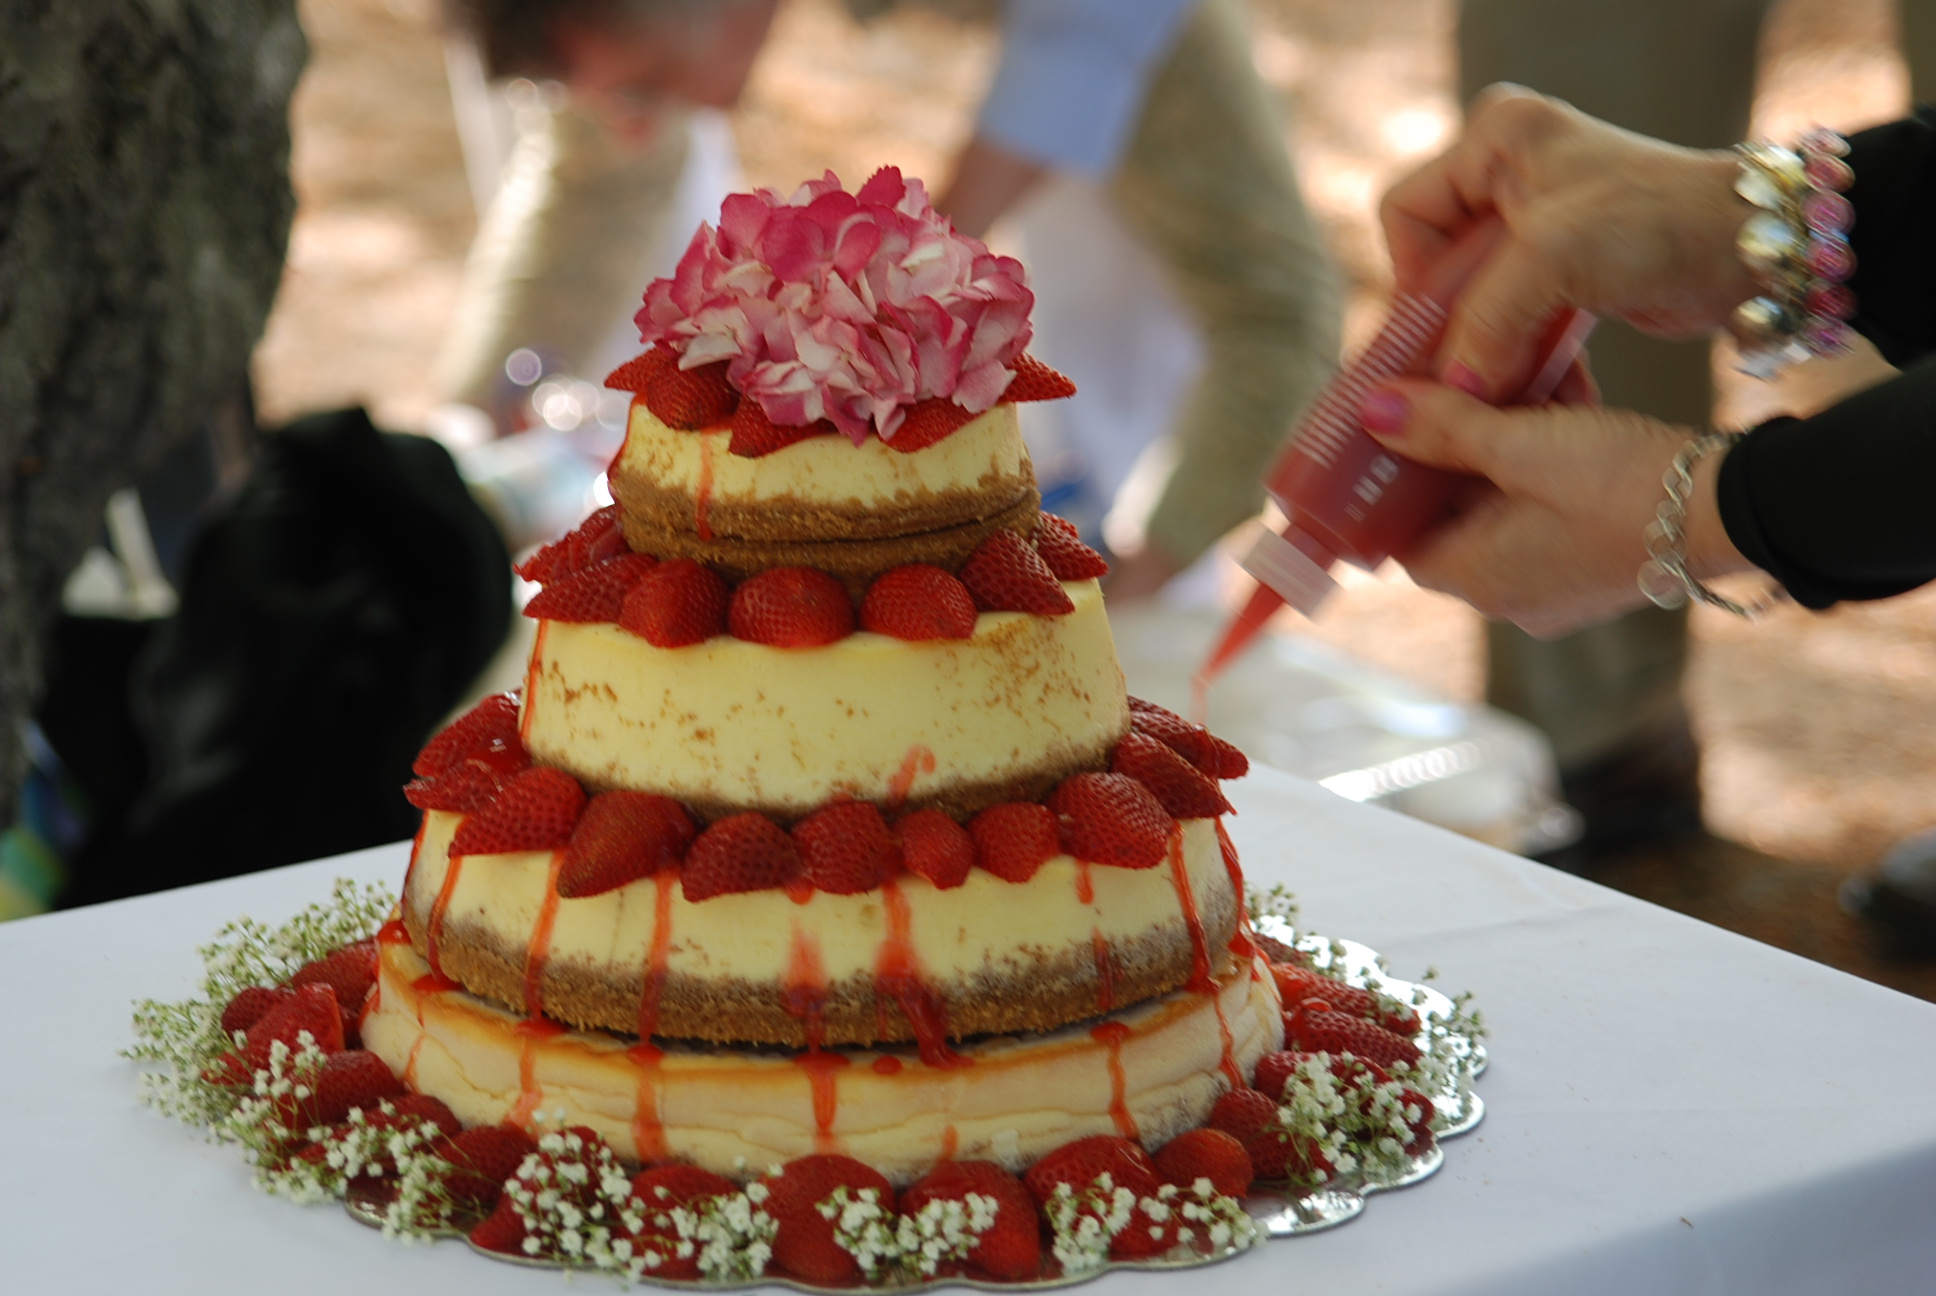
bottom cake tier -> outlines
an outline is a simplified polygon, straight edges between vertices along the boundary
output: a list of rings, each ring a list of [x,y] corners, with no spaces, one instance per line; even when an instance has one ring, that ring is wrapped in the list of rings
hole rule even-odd
[[[623,1155],[642,1161],[681,1160],[742,1181],[796,1157],[824,1151],[854,1156],[903,1186],[944,1158],[992,1160],[1018,1172],[1054,1148],[1090,1134],[1122,1134],[1155,1149],[1183,1130],[1203,1124],[1217,1096],[1249,1075],[1259,1057],[1282,1046],[1283,1030],[1277,991],[1262,959],[1226,960],[1211,991],[1182,990],[1109,1016],[1047,1034],[983,1039],[960,1046],[961,1066],[930,1067],[912,1048],[799,1052],[641,1045],[629,1037],[566,1030],[547,1020],[511,1014],[437,977],[400,933],[382,941],[378,987],[362,1023],[362,1040],[415,1090],[442,1099],[465,1125],[541,1121],[589,1126]]]

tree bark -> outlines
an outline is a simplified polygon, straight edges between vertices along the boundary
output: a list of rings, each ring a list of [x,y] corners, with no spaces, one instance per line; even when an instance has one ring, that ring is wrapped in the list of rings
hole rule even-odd
[[[185,438],[241,387],[278,283],[295,201],[289,183],[288,102],[308,52],[290,0],[9,0],[0,6],[0,828],[11,822],[24,757],[18,735],[40,685],[42,646],[65,580],[99,532],[106,499]]]

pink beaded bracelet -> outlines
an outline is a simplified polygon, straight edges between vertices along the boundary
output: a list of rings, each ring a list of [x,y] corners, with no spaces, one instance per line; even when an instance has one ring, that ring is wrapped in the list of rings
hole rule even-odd
[[[1740,369],[1767,379],[1797,360],[1846,351],[1851,335],[1845,321],[1855,312],[1856,298],[1844,284],[1856,267],[1848,236],[1854,210],[1843,192],[1853,182],[1846,141],[1832,131],[1817,127],[1806,134],[1793,150],[1756,142],[1735,146],[1741,163],[1734,191],[1758,209],[1742,226],[1736,238],[1737,253],[1765,291],[1735,308],[1730,327],[1741,345]]]

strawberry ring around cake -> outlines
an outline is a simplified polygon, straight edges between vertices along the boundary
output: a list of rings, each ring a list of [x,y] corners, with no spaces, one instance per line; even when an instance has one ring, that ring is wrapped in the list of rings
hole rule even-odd
[[[921,876],[903,872],[875,890],[847,895],[769,887],[688,901],[676,872],[665,872],[583,899],[559,899],[554,885],[555,852],[536,851],[448,858],[449,845],[463,815],[427,812],[402,898],[402,917],[415,949],[433,957],[439,972],[483,998],[582,1027],[669,1038],[803,1047],[816,1028],[823,1043],[842,1045],[917,1039],[895,971],[914,979],[944,1038],[1049,1030],[1184,986],[1216,962],[1238,931],[1242,898],[1224,860],[1214,819],[1181,820],[1166,861],[1146,870],[1083,863],[1065,854],[1049,858],[1026,882],[1011,882],[976,867],[960,886],[942,890]]]
[[[1129,728],[1129,713],[1100,587],[1091,580],[1061,583],[1075,609],[1062,617],[1010,612],[982,612],[969,639],[912,642],[863,631],[817,648],[778,648],[721,635],[683,648],[661,648],[610,623],[541,622],[522,703],[521,737],[534,761],[566,770],[594,790],[623,788],[673,797],[704,820],[753,809],[784,818],[805,816],[826,803],[831,791],[883,804],[935,805],[962,816],[1003,801],[1037,799],[1072,771],[1107,768],[1110,752]]]
[[[946,1157],[993,1160],[1017,1173],[1053,1149],[1088,1134],[1124,1134],[1155,1148],[1183,1131],[1203,1124],[1214,1101],[1283,1041],[1275,986],[1259,958],[1225,959],[1211,993],[1182,990],[1094,1022],[1039,1036],[993,1038],[962,1047],[964,1064],[931,1068],[910,1050],[814,1051],[796,1054],[635,1045],[629,1038],[565,1030],[545,1020],[512,1014],[431,976],[427,964],[399,934],[382,942],[378,987],[361,1025],[363,1041],[415,1090],[442,1099],[466,1126],[540,1122],[590,1126],[625,1157],[643,1161],[679,1160],[743,1181],[779,1163],[816,1152],[844,1152],[905,1185]]]

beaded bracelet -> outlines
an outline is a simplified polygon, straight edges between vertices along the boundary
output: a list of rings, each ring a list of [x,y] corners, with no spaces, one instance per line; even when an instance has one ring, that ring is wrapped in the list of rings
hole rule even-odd
[[[1856,264],[1848,239],[1854,209],[1842,192],[1853,182],[1846,142],[1836,133],[1818,127],[1805,135],[1794,150],[1755,142],[1735,146],[1741,165],[1734,191],[1759,210],[1743,224],[1735,241],[1738,255],[1765,291],[1738,306],[1730,327],[1741,344],[1740,369],[1765,380],[1795,361],[1847,350],[1850,334],[1845,321],[1855,312],[1856,300],[1845,284]]]
[[[1709,452],[1732,446],[1746,434],[1739,432],[1707,432],[1691,438],[1676,455],[1661,479],[1666,495],[1643,534],[1651,557],[1640,567],[1636,580],[1641,591],[1657,606],[1672,610],[1692,600],[1747,618],[1757,617],[1775,604],[1783,594],[1779,589],[1747,606],[1720,595],[1692,576],[1687,567],[1686,507],[1693,490],[1692,467]]]

